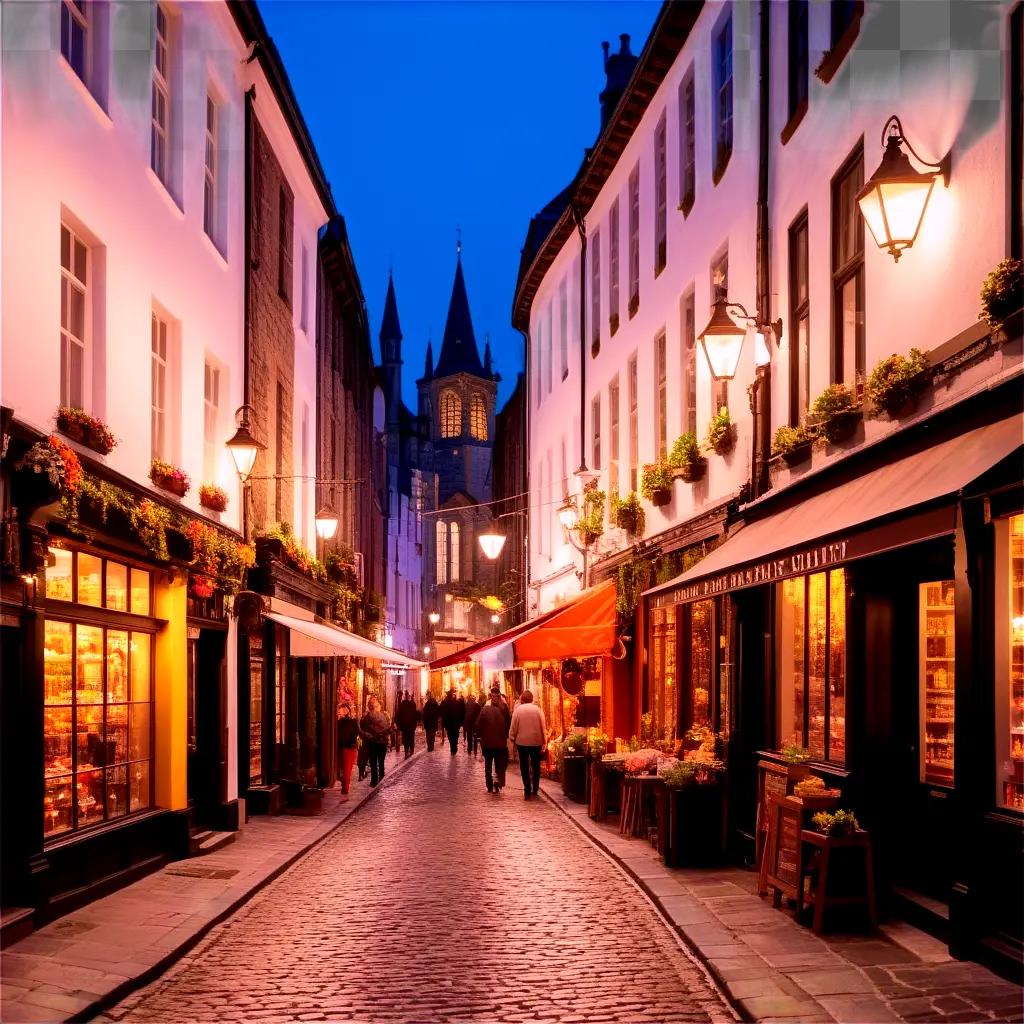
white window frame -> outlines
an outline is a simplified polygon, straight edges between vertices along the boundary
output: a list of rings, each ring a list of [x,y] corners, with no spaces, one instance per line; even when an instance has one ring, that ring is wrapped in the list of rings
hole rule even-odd
[[[629,409],[629,457],[630,491],[638,491],[639,482],[639,439],[638,416],[638,355],[634,351],[629,360],[627,366],[627,397]]]
[[[65,406],[78,406],[85,408],[90,404],[86,389],[90,376],[89,358],[91,353],[90,337],[91,319],[91,296],[89,284],[93,274],[92,248],[69,223],[62,219],[61,232],[67,232],[69,237],[69,267],[64,267],[61,254],[62,315],[61,320],[61,364],[60,405]],[[73,289],[82,295],[83,306],[82,337],[77,337],[70,326],[70,293]],[[81,378],[78,382],[78,401],[75,403],[75,390],[71,377],[71,364],[70,355],[72,346],[81,349]],[[75,270],[75,249],[77,243],[85,250],[85,279],[79,278]],[[69,319],[65,324],[65,315]]]
[[[435,573],[437,583],[443,584],[448,582],[448,524],[442,520],[438,520],[435,529]]]
[[[92,27],[89,20],[86,0],[62,0],[60,16],[60,42],[61,56],[80,80],[88,86],[90,75],[90,34]],[[73,49],[71,45],[72,34],[69,28],[76,24],[82,31],[81,71],[76,67],[73,57]],[[64,26],[66,20],[69,25],[68,40],[68,52],[65,52],[64,35]]]
[[[159,2],[155,5],[154,26],[154,54],[152,72],[151,118],[151,168],[164,185],[169,185],[170,170],[171,104],[170,68],[171,56],[171,18],[164,4]],[[159,117],[161,99],[163,106],[163,118]]]
[[[206,97],[206,111],[204,169],[204,231],[215,244],[219,243],[218,235],[219,207],[219,151],[218,147],[220,116],[220,105],[213,93],[208,90]]]
[[[219,425],[221,367],[207,358],[204,363],[204,431],[203,470],[204,482],[216,483],[220,436]]]
[[[169,321],[154,308],[151,314],[151,458],[171,462],[168,443],[168,418],[169,379],[171,368],[171,327]]]
[[[449,582],[458,582],[461,577],[461,527],[458,521],[452,520],[449,525],[449,541],[450,545],[449,558]]]

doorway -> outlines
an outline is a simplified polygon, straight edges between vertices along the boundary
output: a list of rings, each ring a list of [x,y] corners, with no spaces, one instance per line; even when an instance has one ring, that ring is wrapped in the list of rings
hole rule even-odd
[[[225,631],[190,626],[187,650],[187,794],[193,825],[211,828],[218,828],[226,792],[226,700]]]

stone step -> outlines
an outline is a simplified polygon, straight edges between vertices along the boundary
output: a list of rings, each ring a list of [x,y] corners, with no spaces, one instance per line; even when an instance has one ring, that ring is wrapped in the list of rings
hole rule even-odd
[[[33,918],[34,908],[2,906],[0,910],[0,948],[5,948],[31,934],[34,929]]]
[[[235,841],[237,833],[230,831],[201,830],[192,833],[190,840],[190,850],[191,856],[200,856],[211,853],[224,847]]]

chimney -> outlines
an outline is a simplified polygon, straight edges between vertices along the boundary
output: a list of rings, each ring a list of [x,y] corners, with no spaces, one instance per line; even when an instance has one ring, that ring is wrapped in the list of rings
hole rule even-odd
[[[606,86],[599,96],[601,107],[601,130],[603,131],[611,117],[631,78],[638,59],[630,50],[630,35],[624,32],[620,37],[620,48],[617,54],[609,55],[609,42],[601,42],[604,55],[604,68],[606,76]]]

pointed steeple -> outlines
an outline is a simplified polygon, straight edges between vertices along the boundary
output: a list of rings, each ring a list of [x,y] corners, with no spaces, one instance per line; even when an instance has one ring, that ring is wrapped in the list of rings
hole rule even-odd
[[[491,349],[489,339],[489,334],[485,334],[485,350],[483,367],[484,369],[484,374],[489,378],[493,376],[492,367],[492,362]]]
[[[433,376],[443,377],[462,372],[483,377],[484,373],[474,335],[461,261],[461,242],[440,356]]]
[[[432,341],[428,339],[426,351],[425,366],[422,380],[430,380],[433,374],[433,360]]]
[[[403,337],[400,326],[392,272],[389,271],[389,281],[379,338],[382,344],[387,341],[401,341]]]

